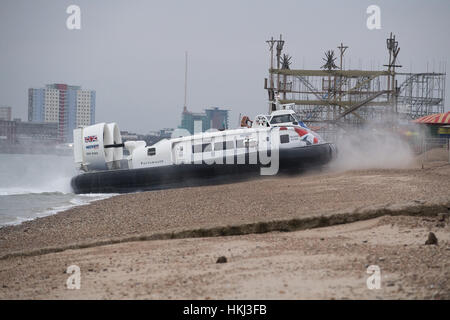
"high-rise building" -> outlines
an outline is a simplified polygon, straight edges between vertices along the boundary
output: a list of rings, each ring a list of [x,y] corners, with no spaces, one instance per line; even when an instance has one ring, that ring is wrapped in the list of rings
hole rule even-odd
[[[195,113],[188,111],[186,108],[183,110],[181,124],[179,128],[181,128],[185,129],[191,133],[192,134],[193,134],[206,131],[210,128],[209,123],[209,122],[205,113]]]
[[[219,130],[223,130],[228,129],[228,110],[220,109],[217,107],[213,107],[215,108],[207,109],[205,111],[206,115],[210,124],[210,128],[218,129]]]
[[[96,93],[92,90],[84,90],[79,86],[72,86],[65,84],[50,84],[43,88],[30,88],[28,95],[28,120],[31,122],[49,122],[58,124],[58,137],[60,141],[69,142],[73,140],[73,129],[82,126],[91,125],[95,123],[95,103]]]
[[[11,121],[11,107],[7,106],[0,106],[0,120]]]
[[[192,134],[203,132],[207,130],[212,128],[220,130],[228,129],[228,110],[220,109],[218,107],[207,109],[202,113],[195,113],[188,111],[186,107],[183,109],[181,124],[179,127],[188,130]]]

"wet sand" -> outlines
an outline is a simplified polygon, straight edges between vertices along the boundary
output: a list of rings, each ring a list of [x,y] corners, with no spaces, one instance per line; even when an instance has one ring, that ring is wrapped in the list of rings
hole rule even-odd
[[[406,169],[363,170],[344,172],[317,172],[291,177],[274,177],[224,185],[166,190],[123,195],[100,201],[55,215],[0,229],[0,298],[181,298],[185,299],[260,298],[290,299],[313,298],[362,298],[449,298],[450,260],[448,218],[437,218],[438,214],[448,214],[450,209],[450,164],[436,161]],[[378,264],[383,272],[384,286],[379,290],[368,290],[365,283],[367,276],[366,269],[369,264]],[[67,290],[65,284],[68,275],[63,272],[71,264],[80,265],[84,281],[80,290]],[[440,240],[437,246],[424,246],[429,231],[433,231]],[[216,264],[216,259],[223,254],[229,259],[227,264]],[[411,216],[382,217],[390,214]],[[343,225],[334,224],[365,220]]]

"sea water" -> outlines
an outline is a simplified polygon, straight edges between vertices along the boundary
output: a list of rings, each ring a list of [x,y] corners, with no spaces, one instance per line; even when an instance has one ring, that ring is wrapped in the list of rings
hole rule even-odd
[[[115,194],[83,194],[77,195],[72,192],[70,185],[70,180],[74,175],[78,174],[73,162],[73,157],[69,156],[48,155],[6,154],[0,154],[0,227],[8,225],[18,224],[25,221],[57,213],[73,207],[87,204],[93,201],[108,198]]]

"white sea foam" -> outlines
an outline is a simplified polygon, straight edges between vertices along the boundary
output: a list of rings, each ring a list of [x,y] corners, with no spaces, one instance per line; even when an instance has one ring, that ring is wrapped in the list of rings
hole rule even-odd
[[[18,225],[26,221],[29,221],[34,219],[36,218],[28,217],[15,217],[14,220],[2,223],[0,226],[0,229],[3,225],[4,226]]]
[[[115,194],[111,193],[112,194],[81,194],[77,195],[72,199],[69,202],[75,206],[79,206],[88,204],[92,202],[109,198],[119,194]]]
[[[81,194],[83,195],[77,195],[69,201],[70,204],[57,207],[38,213],[39,216],[47,216],[55,214],[69,209],[74,207],[87,205],[93,202],[109,198],[114,196],[118,194],[93,194],[87,195]],[[84,199],[80,197],[88,197],[88,199]]]
[[[51,190],[45,191],[41,189],[34,189],[26,188],[28,189],[14,188],[8,188],[6,189],[0,189],[0,196],[21,195],[25,195],[30,194],[34,195],[45,194],[59,194],[63,195],[64,194],[70,194],[70,192],[50,191]]]
[[[114,196],[118,194],[89,194],[73,195],[73,198],[70,199],[67,204],[62,205],[39,211],[31,213],[29,214],[31,215],[26,217],[22,216],[15,216],[13,221],[0,222],[0,226],[18,225],[26,221],[30,221],[39,218],[45,217],[59,213],[75,207],[87,205],[93,202],[109,198]],[[51,197],[50,193],[46,195]]]
[[[70,185],[70,179],[77,173],[74,167],[72,157],[64,157],[49,155],[12,155],[0,154],[0,161],[2,165],[0,168],[0,225],[16,225],[37,218],[52,215],[71,208],[88,204],[94,201],[105,199],[113,196],[117,194],[85,194],[77,195],[73,194]]]

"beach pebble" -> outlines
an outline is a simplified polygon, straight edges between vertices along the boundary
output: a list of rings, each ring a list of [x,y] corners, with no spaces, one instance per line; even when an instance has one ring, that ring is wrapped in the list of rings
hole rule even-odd
[[[430,232],[428,236],[428,238],[425,243],[425,245],[436,245],[438,244],[438,240],[436,236],[433,232]]]
[[[227,263],[227,258],[225,256],[221,256],[217,259],[216,263]]]

